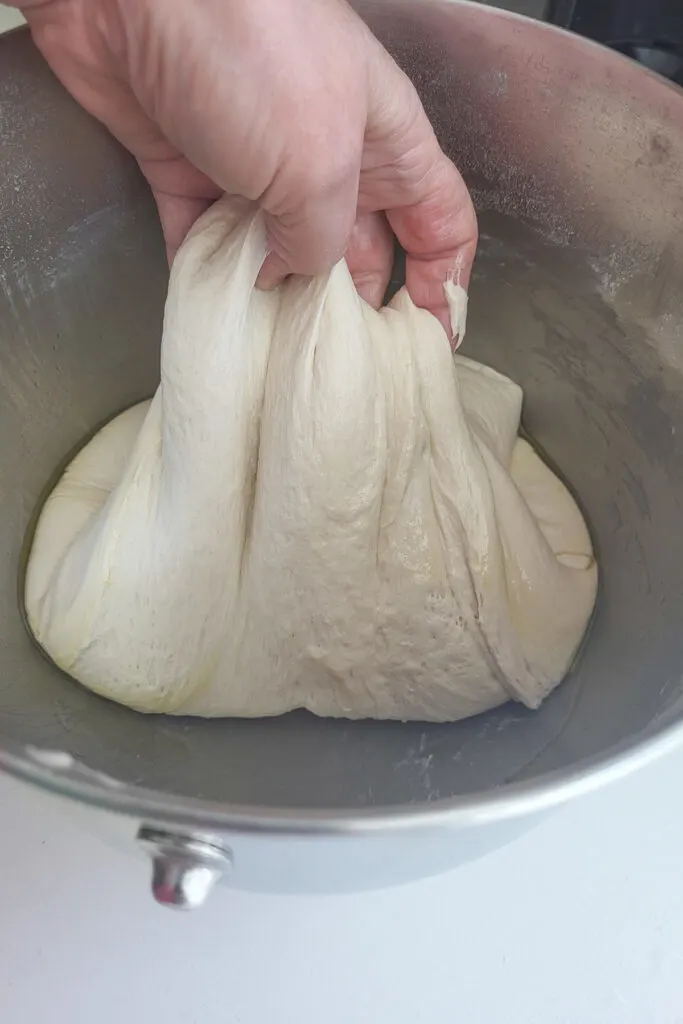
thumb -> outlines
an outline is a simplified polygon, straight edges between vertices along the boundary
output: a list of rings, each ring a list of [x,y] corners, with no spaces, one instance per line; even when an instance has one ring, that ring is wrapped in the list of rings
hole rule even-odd
[[[291,198],[280,204],[275,204],[267,193],[261,204],[265,211],[269,252],[257,282],[258,287],[267,290],[274,288],[288,275],[294,273],[310,276],[325,272],[343,258],[356,220],[360,167],[360,154],[357,164],[327,185],[319,177],[312,186],[301,185],[293,189]]]

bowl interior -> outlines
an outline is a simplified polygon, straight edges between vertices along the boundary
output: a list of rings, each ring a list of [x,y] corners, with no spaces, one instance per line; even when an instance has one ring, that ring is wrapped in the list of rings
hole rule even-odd
[[[128,157],[64,94],[21,32],[0,40],[0,119],[8,171],[0,182],[0,567],[0,745],[67,751],[89,767],[134,785],[241,807],[350,809],[415,805],[485,792],[512,782],[538,780],[640,742],[683,714],[683,546],[677,541],[683,516],[683,288],[683,97],[633,64],[541,25],[470,6],[375,4],[364,12],[419,85],[443,143],[465,171],[480,209],[481,247],[472,286],[467,353],[506,372],[526,389],[525,426],[577,494],[593,530],[601,571],[601,593],[591,636],[570,676],[536,714],[512,705],[460,724],[435,726],[327,721],[300,714],[260,721],[203,721],[141,716],[92,695],[60,674],[32,644],[23,625],[18,598],[23,541],[48,482],[70,451],[102,420],[154,390],[167,271],[158,226],[148,193]]]

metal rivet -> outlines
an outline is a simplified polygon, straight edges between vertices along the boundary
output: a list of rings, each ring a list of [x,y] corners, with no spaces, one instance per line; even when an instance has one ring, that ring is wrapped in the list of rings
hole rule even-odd
[[[188,910],[196,909],[203,905],[215,885],[230,872],[232,864],[230,851],[200,837],[180,835],[166,832],[143,825],[137,835],[138,842],[150,853],[153,862],[152,881],[152,893],[157,903],[170,908]]]

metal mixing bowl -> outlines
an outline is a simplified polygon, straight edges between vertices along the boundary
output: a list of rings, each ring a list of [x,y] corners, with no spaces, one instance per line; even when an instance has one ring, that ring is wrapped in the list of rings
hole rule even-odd
[[[140,715],[100,699],[61,675],[33,646],[23,625],[18,596],[24,538],[54,470],[96,424],[155,389],[167,268],[153,204],[132,160],[61,90],[22,31],[0,39],[0,126],[4,172],[0,184],[0,764],[31,782],[130,816],[157,857],[157,881],[174,867],[171,901],[199,902],[188,893],[185,867],[201,865],[207,879],[219,875],[241,835],[298,833],[301,858],[323,837],[433,835],[447,844],[431,864],[426,840],[407,874],[439,869],[502,841],[544,810],[637,766],[678,742],[683,730],[683,286],[683,93],[617,55],[550,27],[470,4],[366,3],[362,13],[417,84],[443,145],[467,175],[480,215],[482,238],[471,294],[467,352],[511,375],[526,391],[525,427],[578,494],[595,536],[603,584],[593,632],[572,675],[535,714],[513,705],[456,725],[323,722],[301,713],[266,721],[189,721]],[[375,875],[391,881],[394,870],[383,845]]]

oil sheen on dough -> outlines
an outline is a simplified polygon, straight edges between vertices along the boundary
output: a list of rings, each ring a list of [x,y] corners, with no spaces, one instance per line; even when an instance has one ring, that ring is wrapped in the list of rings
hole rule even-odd
[[[174,262],[167,301],[161,355],[161,384],[153,400],[129,410],[105,427],[72,462],[42,511],[27,572],[26,609],[36,638],[59,666],[95,692],[142,711],[209,716],[265,716],[303,707],[321,716],[437,721],[457,720],[514,699],[534,709],[566,674],[594,608],[597,574],[588,532],[572,497],[523,439],[517,438],[523,394],[515,384],[482,365],[452,354],[445,333],[432,315],[415,307],[404,289],[379,313],[360,301],[344,262],[316,280],[291,278],[274,294],[253,287],[267,248],[262,216],[246,203],[222,199],[195,226]]]

